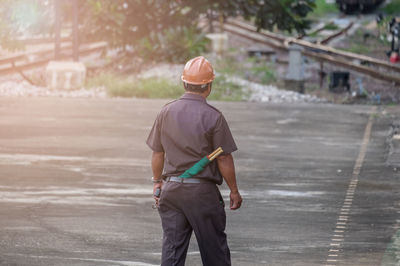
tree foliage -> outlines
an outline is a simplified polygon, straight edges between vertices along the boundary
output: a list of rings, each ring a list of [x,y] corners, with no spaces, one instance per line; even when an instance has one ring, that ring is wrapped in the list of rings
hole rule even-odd
[[[81,16],[81,27],[86,39],[104,39],[105,36],[112,45],[117,46],[133,44],[150,35],[160,33],[169,28],[173,28],[184,25],[190,21],[190,18],[186,16],[182,9],[182,6],[174,1],[154,0],[88,0],[80,3]]]
[[[201,52],[204,48],[204,38],[200,31],[196,30],[199,18],[203,18],[211,13],[224,17],[241,16],[253,21],[258,28],[271,29],[276,26],[280,30],[296,31],[302,33],[310,24],[305,18],[314,6],[314,0],[268,0],[263,1],[257,0],[189,0],[169,1],[161,0],[88,0],[81,3],[81,11],[83,38],[93,40],[106,39],[111,45],[124,48],[128,46],[136,47],[148,57],[165,59],[174,61],[187,59],[193,52]]]
[[[80,38],[83,42],[87,41],[106,40],[111,46],[124,48],[133,47],[146,48],[153,47],[153,54],[158,56],[165,53],[168,60],[179,60],[192,54],[184,51],[191,48],[196,52],[202,51],[204,44],[201,33],[197,30],[198,20],[216,13],[219,17],[242,16],[254,22],[258,28],[271,29],[275,27],[281,30],[295,31],[302,33],[309,23],[305,18],[314,6],[314,0],[177,0],[173,1],[159,0],[79,0]],[[0,40],[2,46],[19,36],[28,34],[52,34],[54,22],[54,0],[0,0],[0,15],[2,19],[0,23]],[[62,5],[64,22],[72,22],[72,1],[60,1]],[[183,57],[175,58],[172,53],[183,53]]]
[[[315,0],[271,0],[259,1],[253,0],[255,1],[242,1],[245,2],[254,2],[254,5],[250,4],[247,8],[242,8],[245,18],[255,17],[255,23],[258,28],[263,28],[271,30],[275,25],[280,30],[286,30],[290,32],[294,30],[303,35],[305,29],[309,28],[311,22],[305,18],[309,12],[315,8]]]
[[[218,0],[214,1],[210,0],[197,0],[195,1],[187,0],[182,2],[183,4],[190,7],[200,13],[205,13],[209,10],[213,10],[221,14],[225,17],[234,16],[242,16],[249,20],[253,20],[258,29],[262,28],[272,30],[275,26],[280,30],[286,30],[290,32],[294,30],[300,33],[304,33],[304,30],[308,28],[310,24],[310,21],[306,19],[307,14],[315,8],[315,0]]]
[[[131,47],[141,55],[148,59],[175,61],[181,62],[204,51],[206,47],[206,42],[204,34],[199,31],[197,27],[199,12],[186,5],[179,1],[151,0],[117,0],[113,1],[103,0],[87,0],[81,7],[82,13],[79,17],[83,18],[81,30],[83,34],[80,35],[87,40],[106,40],[113,46],[125,49]]]

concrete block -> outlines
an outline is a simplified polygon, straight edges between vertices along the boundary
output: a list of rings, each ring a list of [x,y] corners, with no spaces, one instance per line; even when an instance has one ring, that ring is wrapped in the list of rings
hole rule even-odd
[[[228,35],[225,33],[210,33],[212,34],[207,34],[206,37],[211,40],[212,47],[212,51],[215,53],[220,54],[224,52],[228,49]]]
[[[303,49],[301,46],[297,45],[291,45],[289,48],[289,62],[288,71],[285,78],[285,85],[287,89],[296,91],[300,93],[304,93],[304,62],[302,54]]]
[[[50,61],[46,69],[46,78],[47,86],[52,89],[57,90],[71,90],[80,89],[84,86],[86,74],[86,68],[84,64],[79,62],[63,61]]]
[[[288,71],[286,77],[287,80],[302,81],[304,80],[304,61],[302,55],[303,48],[301,46],[295,45],[291,45],[289,48],[289,64]]]

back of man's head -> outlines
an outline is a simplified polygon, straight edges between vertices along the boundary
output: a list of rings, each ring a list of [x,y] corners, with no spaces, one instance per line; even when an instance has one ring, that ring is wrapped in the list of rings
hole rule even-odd
[[[185,83],[184,81],[184,85],[185,91],[197,93],[202,93],[206,91],[207,91],[209,84],[211,85],[211,83],[203,84],[195,84]]]

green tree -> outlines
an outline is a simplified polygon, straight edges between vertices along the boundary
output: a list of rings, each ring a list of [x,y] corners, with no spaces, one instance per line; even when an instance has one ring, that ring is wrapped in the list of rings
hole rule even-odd
[[[307,14],[315,8],[315,0],[270,0],[260,1],[254,0],[252,1],[241,1],[243,5],[247,5],[247,9],[243,6],[241,10],[244,10],[244,16],[247,18],[255,17],[255,23],[258,28],[263,28],[271,30],[275,25],[280,30],[286,30],[290,32],[294,30],[300,34],[304,34],[305,29],[309,28],[311,21],[306,19]],[[254,3],[255,9],[253,6]]]
[[[206,15],[216,14],[220,17],[242,16],[254,22],[258,28],[271,29],[275,27],[282,30],[295,31],[301,33],[308,27],[309,23],[305,18],[314,6],[314,0],[178,0],[174,1],[158,0],[79,0],[80,36],[81,42],[89,41],[106,40],[111,46],[124,48],[133,46],[139,51],[158,57],[165,55],[165,59],[173,61],[188,57],[195,53],[201,52],[205,45],[203,36],[197,28],[198,20]],[[13,46],[13,40],[22,36],[40,34],[51,34],[54,22],[54,0],[0,0],[0,40],[2,46]],[[71,21],[72,15],[71,1],[62,1],[64,23]]]
[[[160,33],[169,28],[174,28],[190,23],[191,19],[182,11],[182,7],[179,3],[174,1],[156,0],[88,0],[80,3],[80,8],[81,12],[80,17],[82,25],[81,28],[83,32],[82,37],[93,40],[104,39],[108,40],[113,46],[123,46],[131,44],[135,44],[143,38],[153,34]]]
[[[214,0],[197,0],[195,1],[187,0],[181,2],[182,3],[201,14],[204,14],[211,10],[223,15],[223,17],[236,16],[242,16],[254,22],[258,29],[272,29],[276,26],[279,30],[286,30],[290,32],[294,30],[303,34],[305,29],[309,28],[311,21],[306,19],[307,14],[315,8],[315,0]]]
[[[121,46],[128,44],[133,44],[145,37],[156,34],[160,34],[168,29],[180,27],[190,27],[196,25],[200,16],[206,14],[211,10],[215,13],[221,14],[223,17],[236,16],[244,16],[245,18],[254,20],[255,25],[259,28],[271,29],[275,26],[281,30],[296,31],[302,34],[308,26],[310,22],[306,19],[307,14],[315,7],[314,0],[268,0],[263,1],[257,0],[184,0],[176,1],[154,0],[89,0],[80,2],[81,8],[82,28],[84,31],[84,37],[91,39],[107,39],[112,45]]]
[[[151,0],[117,0],[113,1],[105,0],[89,0],[81,3],[81,39],[92,40],[106,40],[113,46],[125,49],[129,47],[134,47],[134,51],[138,53],[147,59],[152,59],[172,61],[177,61],[181,62],[204,51],[206,46],[206,40],[204,35],[197,27],[199,13],[193,9],[179,1]]]
[[[88,0],[81,2],[81,21],[82,39],[93,40],[107,40],[111,45],[125,49],[128,45],[134,48],[148,59],[165,59],[171,61],[182,61],[196,53],[200,53],[205,47],[204,37],[197,27],[199,19],[205,15],[216,14],[223,17],[240,16],[253,20],[258,28],[272,29],[276,25],[278,29],[290,31],[294,30],[302,34],[309,24],[305,17],[314,5],[314,0],[270,0],[266,1],[256,0],[183,0],[176,1],[154,0]]]

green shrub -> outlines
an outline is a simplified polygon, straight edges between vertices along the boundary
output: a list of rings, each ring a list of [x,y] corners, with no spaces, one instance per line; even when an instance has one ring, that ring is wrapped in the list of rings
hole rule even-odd
[[[254,78],[253,79],[258,82],[264,84],[270,84],[276,82],[276,78],[275,73],[272,68],[271,66],[266,63],[258,63],[251,68],[251,70],[254,74]]]
[[[215,68],[218,73],[230,75],[243,75],[244,65],[243,63],[236,60],[231,56],[223,56],[217,60],[216,65],[215,63]]]
[[[157,78],[150,78],[148,79],[141,79],[131,82],[125,82],[120,85],[122,86],[113,86],[107,89],[108,94],[113,97],[127,97],[150,98],[175,98],[180,96],[183,92],[183,88],[175,84],[172,84],[169,80],[165,79]]]
[[[110,97],[127,97],[150,98],[179,98],[184,92],[183,84],[177,84],[167,79],[161,78],[148,78],[144,79],[130,80],[123,76],[121,76],[111,73],[105,73],[88,79],[86,83],[86,88],[100,87],[104,87]],[[218,75],[213,83],[212,92],[209,98],[210,100],[233,101],[239,101],[248,99],[249,93],[244,92],[240,86],[229,81],[222,75]]]
[[[399,15],[400,13],[400,0],[392,0],[392,1],[382,8],[382,9],[386,14],[391,15]]]
[[[324,26],[324,30],[333,30],[331,31],[335,30],[338,30],[339,28],[339,26],[334,23],[329,23]]]
[[[227,78],[223,75],[217,75],[213,83],[212,87],[212,91],[208,99],[212,100],[229,101],[243,101],[248,99],[250,94],[249,92],[245,91],[244,90],[241,86],[227,80]]]
[[[368,46],[361,44],[356,43],[352,43],[350,48],[344,49],[343,50],[358,54],[368,54],[370,52],[370,48]]]
[[[316,0],[315,3],[316,6],[313,11],[308,14],[308,17],[320,17],[328,13],[338,13],[339,11],[336,5],[337,4],[331,4],[326,2],[326,0]]]
[[[338,30],[339,28],[339,26],[332,22],[331,23],[327,23],[323,28],[323,30],[332,30],[330,31]],[[307,36],[311,37],[315,37],[314,38],[319,36],[320,30],[318,29],[314,31],[306,34],[308,35]]]
[[[98,87],[105,87],[108,95],[112,97],[127,97],[150,98],[175,98],[183,93],[183,87],[173,83],[166,79],[158,78],[139,79],[135,80],[129,80],[125,77],[116,75],[111,73],[104,73],[97,76],[87,80],[87,88]]]
[[[265,84],[270,84],[276,82],[276,77],[274,69],[273,64],[269,62],[264,58],[260,59],[253,57],[248,58],[244,61],[240,61],[234,58],[229,56],[225,56],[217,61],[215,69],[219,73],[224,74],[228,76],[234,76],[246,79],[251,81],[260,83]]]

